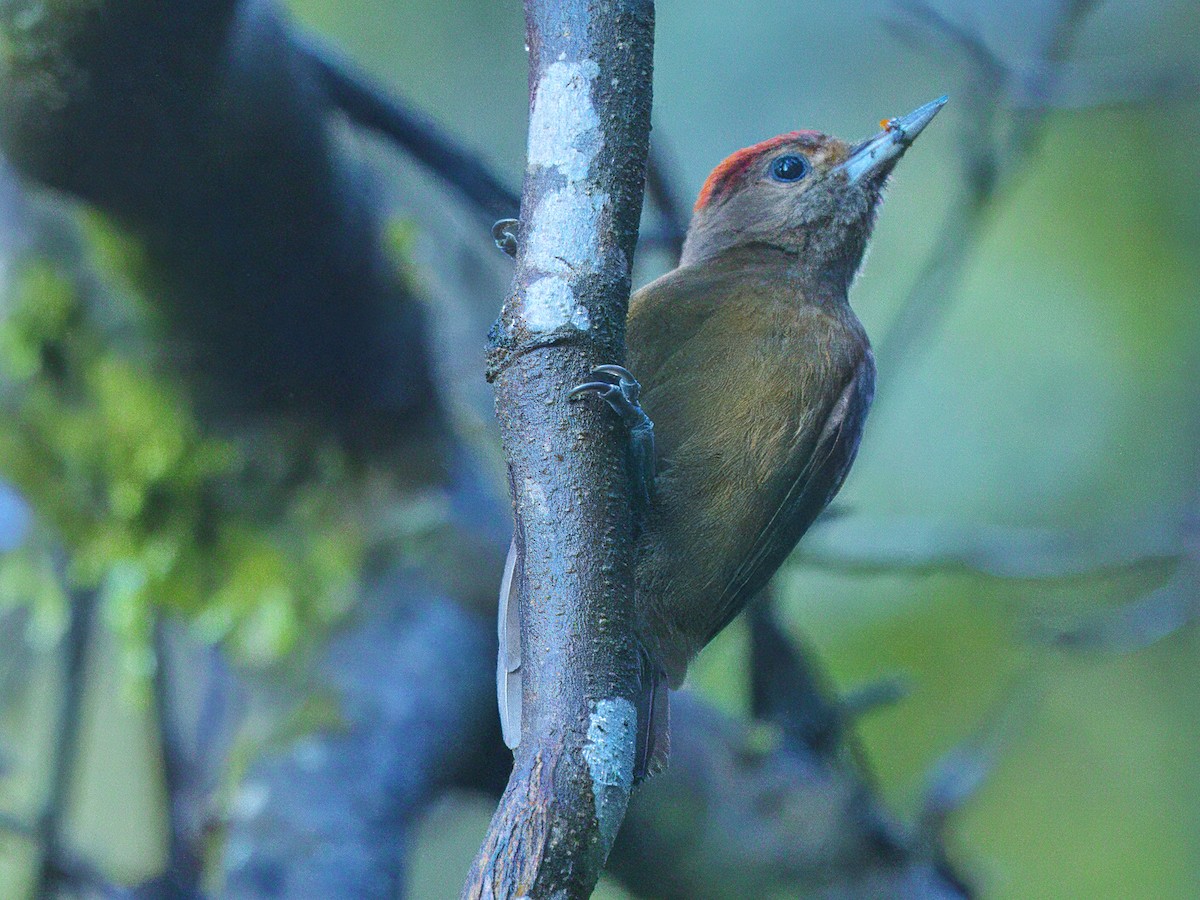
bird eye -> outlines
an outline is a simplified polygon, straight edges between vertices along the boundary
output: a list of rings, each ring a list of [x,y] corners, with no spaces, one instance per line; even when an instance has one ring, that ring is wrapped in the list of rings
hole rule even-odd
[[[787,182],[798,181],[808,173],[810,167],[806,159],[797,155],[787,155],[776,158],[771,165],[771,173],[776,180]]]

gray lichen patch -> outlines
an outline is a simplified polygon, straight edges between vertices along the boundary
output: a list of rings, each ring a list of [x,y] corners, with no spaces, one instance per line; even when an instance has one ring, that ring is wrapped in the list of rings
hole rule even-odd
[[[567,327],[586,332],[590,326],[590,320],[586,307],[579,302],[566,279],[557,275],[549,275],[532,282],[525,291],[524,316],[526,327],[532,332],[548,332]]]
[[[581,270],[594,270],[599,266],[600,254],[599,238],[603,219],[608,211],[609,197],[606,193],[589,193],[584,185],[570,183],[563,188],[548,193],[536,207],[529,231],[530,250],[526,263],[545,273],[579,274]]]
[[[591,326],[587,308],[580,302],[571,286],[571,281],[580,275],[596,271],[600,266],[601,257],[599,239],[604,217],[608,214],[609,199],[607,194],[589,194],[584,184],[568,183],[565,187],[548,193],[536,207],[529,229],[529,247],[526,263],[530,269],[544,275],[532,282],[526,290],[523,311],[526,327],[533,332],[546,332],[567,328],[585,331]]]
[[[592,165],[603,145],[603,135],[592,97],[593,84],[600,71],[594,60],[567,61],[561,58],[546,67],[537,84],[530,119],[528,157],[530,167],[557,172],[564,180],[562,186],[547,193],[535,207],[528,229],[526,266],[543,276],[531,281],[524,295],[523,320],[528,331],[543,333],[564,329],[589,330],[589,314],[570,285],[578,276],[597,270],[601,262],[600,236],[611,201],[606,193],[593,193],[587,181]]]
[[[529,132],[528,160],[530,165],[556,169],[570,182],[581,181],[587,177],[591,164],[603,144],[600,123],[591,96],[593,82],[600,70],[593,60],[585,59],[577,62],[557,61],[547,67],[538,83],[531,113]]]
[[[622,698],[607,698],[596,701],[594,710],[590,715],[586,742],[582,750],[593,782],[596,818],[602,840],[605,857],[611,848],[624,817],[632,786],[636,747],[636,709],[629,700]]]

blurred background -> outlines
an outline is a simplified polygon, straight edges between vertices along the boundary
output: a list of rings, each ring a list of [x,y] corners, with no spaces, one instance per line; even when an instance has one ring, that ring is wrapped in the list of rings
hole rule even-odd
[[[898,168],[852,303],[878,349],[879,391],[858,461],[835,509],[806,539],[777,579],[776,615],[840,694],[894,678],[908,693],[855,724],[875,798],[897,821],[922,823],[937,792],[951,812],[938,833],[956,872],[984,897],[1188,898],[1200,894],[1200,695],[1197,685],[1200,301],[1200,7],[1191,2],[842,3],[658,1],[653,143],[660,168],[686,211],[711,167],[736,149],[783,131],[810,127],[853,139],[945,92],[951,101]],[[332,114],[333,153],[382,219],[383,257],[400,275],[392,289],[426,324],[396,328],[426,346],[438,411],[434,479],[388,444],[424,394],[401,387],[363,417],[348,416],[356,387],[322,387],[327,370],[314,362],[301,383],[226,411],[229,385],[194,387],[191,372],[221,358],[184,341],[214,311],[177,285],[217,263],[189,262],[175,282],[154,270],[177,249],[144,198],[110,218],[113,192],[38,166],[38,126],[20,118],[41,83],[20,42],[75,3],[17,3],[5,13],[5,106],[0,329],[4,347],[0,452],[0,897],[24,897],[44,882],[48,796],[56,844],[116,885],[151,880],[173,852],[155,685],[170,651],[181,717],[203,714],[217,646],[249,684],[224,698],[203,784],[202,880],[217,897],[235,847],[227,821],[268,800],[238,787],[261,758],[345,723],[340,698],[311,680],[339,639],[365,593],[385,591],[393,566],[420,573],[485,618],[508,501],[483,368],[485,335],[507,288],[508,261],[491,246],[490,217],[392,143]],[[527,77],[521,5],[497,0],[292,2],[290,18],[436,123],[516,191],[524,167]],[[488,794],[457,789],[430,797],[400,878],[409,897],[455,898],[495,803]],[[735,718],[749,714],[749,627],[740,620],[703,653],[687,687]],[[483,549],[469,564],[444,536],[462,508],[460,455],[471,458],[470,519]],[[267,318],[230,323],[247,346],[303,347],[305,338],[254,332]],[[674,265],[669,245],[649,243],[637,259],[637,285]],[[198,4],[184,4],[150,56],[169,55]],[[73,659],[84,669],[84,687],[64,722]],[[284,167],[270,189],[284,196],[306,171]],[[56,159],[87,159],[78,136],[58,147]],[[309,392],[335,396],[328,414],[310,415]],[[644,234],[661,233],[665,217],[648,203]],[[83,630],[93,635],[83,660],[69,649]],[[632,897],[613,879],[596,896]],[[61,387],[73,359],[85,374]],[[149,133],[147,148],[180,140]],[[259,35],[254,13],[237,25]],[[222,140],[201,128],[186,140]],[[184,298],[156,305],[156,290]],[[262,375],[251,365],[232,384]]]

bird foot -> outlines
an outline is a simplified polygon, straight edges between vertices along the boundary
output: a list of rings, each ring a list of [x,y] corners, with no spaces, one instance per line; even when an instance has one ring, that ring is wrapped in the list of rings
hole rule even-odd
[[[519,220],[510,218],[497,220],[492,226],[491,233],[497,247],[511,257],[516,257],[518,246],[518,238]]]
[[[633,483],[635,501],[642,511],[653,501],[656,463],[653,423],[639,405],[641,385],[628,370],[618,365],[601,365],[592,369],[590,375],[594,379],[606,378],[611,380],[593,380],[577,386],[568,393],[568,398],[574,400],[593,392],[617,413],[629,430],[629,443],[628,448],[630,477]]]

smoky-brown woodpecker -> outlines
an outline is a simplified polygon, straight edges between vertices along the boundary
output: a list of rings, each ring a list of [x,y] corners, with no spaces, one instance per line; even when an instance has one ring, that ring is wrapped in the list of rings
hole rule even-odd
[[[699,194],[678,267],[632,295],[627,322],[628,368],[601,365],[571,396],[596,392],[631,426],[631,467],[642,499],[635,579],[636,622],[643,653],[643,700],[639,707],[638,778],[662,766],[669,750],[666,684],[678,688],[693,657],[727,625],[765,585],[841,486],[855,457],[874,390],[875,368],[867,335],[848,303],[848,290],[863,258],[886,181],[899,157],[947,101],[945,96],[883,125],[884,131],[856,145],[810,130],[787,133],[736,152],[714,169]],[[514,573],[521,561],[511,551],[500,594],[498,692],[505,742],[515,749],[520,737],[520,639]]]

